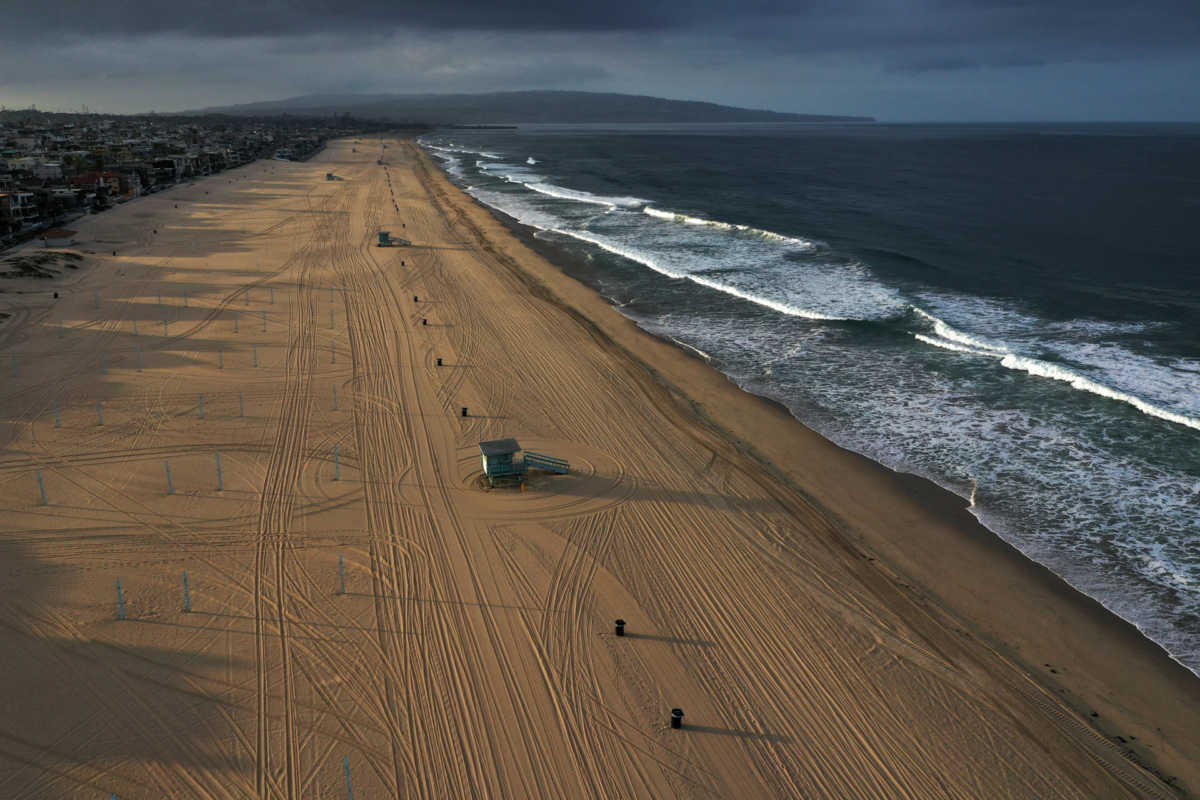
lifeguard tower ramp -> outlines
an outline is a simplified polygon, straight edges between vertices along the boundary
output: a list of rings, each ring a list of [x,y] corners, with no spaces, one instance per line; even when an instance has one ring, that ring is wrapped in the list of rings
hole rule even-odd
[[[537,468],[546,471],[558,474],[567,474],[569,471],[569,465],[567,460],[530,451],[523,451],[523,458],[526,469]]]

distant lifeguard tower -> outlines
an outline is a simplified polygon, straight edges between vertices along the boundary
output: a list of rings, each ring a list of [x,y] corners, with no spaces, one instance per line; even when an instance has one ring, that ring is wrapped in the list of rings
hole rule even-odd
[[[398,237],[393,238],[389,231],[384,231],[380,230],[378,234],[378,247],[411,246],[411,241]]]
[[[530,469],[535,468],[558,474],[568,474],[569,466],[567,460],[529,451],[523,451],[516,439],[507,438],[479,443],[484,473],[492,487],[499,485],[522,482],[524,476]]]

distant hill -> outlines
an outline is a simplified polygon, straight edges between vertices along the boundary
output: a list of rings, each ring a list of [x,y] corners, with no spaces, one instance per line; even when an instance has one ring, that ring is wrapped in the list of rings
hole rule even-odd
[[[315,94],[279,100],[201,109],[188,114],[217,113],[244,116],[264,116],[284,114],[318,116],[348,113],[356,117],[436,124],[597,123],[767,122],[835,122],[842,121],[871,122],[874,118],[790,113],[732,107],[703,102],[673,100],[648,96],[568,91],[516,91],[479,94]]]

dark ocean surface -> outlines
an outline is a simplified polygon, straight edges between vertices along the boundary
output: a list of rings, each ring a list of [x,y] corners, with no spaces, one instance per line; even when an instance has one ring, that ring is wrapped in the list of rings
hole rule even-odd
[[[426,136],[422,142],[470,194],[586,260],[586,278],[644,328],[698,351],[741,386],[785,404],[801,420],[834,441],[894,468],[925,476],[973,501],[973,511],[989,528],[1131,622],[1194,671],[1200,670],[1200,126],[1102,125],[774,125],[690,126],[528,126],[516,130],[456,131]]]

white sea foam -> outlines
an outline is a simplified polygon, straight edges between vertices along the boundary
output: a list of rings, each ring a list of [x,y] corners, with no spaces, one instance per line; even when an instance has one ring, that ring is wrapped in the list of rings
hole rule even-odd
[[[936,336],[913,334],[916,339],[935,346],[954,351],[998,358],[1004,367],[1025,372],[1032,375],[1067,383],[1073,388],[1127,404],[1150,416],[1200,430],[1200,419],[1158,405],[1129,392],[1123,391],[1078,373],[1068,368],[1039,359],[1020,355],[1006,345],[958,330],[932,314],[914,306],[915,312],[933,324]],[[1071,348],[1059,342],[1059,349],[1080,350],[1078,346]],[[1081,351],[1094,355],[1094,348]],[[1114,372],[1111,364],[1105,371]],[[1089,364],[1095,359],[1087,358]]]
[[[914,333],[913,336],[918,340],[937,347],[956,352],[993,357],[997,354],[988,351],[974,348],[938,337],[918,333]]]
[[[1083,376],[1069,369],[1040,360],[1009,353],[1002,358],[1001,364],[1007,368],[1024,371],[1032,375],[1048,378],[1066,383],[1078,390],[1085,391],[1130,405],[1147,415],[1200,430],[1200,420],[1186,415],[1168,410],[1150,403],[1138,397],[1112,388]]]
[[[706,219],[658,209],[648,206],[642,209],[644,213],[654,218],[684,224],[709,227],[716,229],[755,235],[766,239],[795,245],[806,248],[811,248],[815,245],[810,241],[800,238],[788,236],[750,226]]]
[[[971,351],[1001,356],[1011,353],[1010,349],[999,343],[993,342],[978,336],[970,335],[951,326],[939,318],[913,305],[913,310],[920,316],[933,323],[935,333],[944,340],[949,340],[963,345]],[[945,345],[917,336],[923,341],[940,346]]]
[[[526,160],[526,164],[531,165],[531,166],[540,163],[531,156],[528,156]]]
[[[547,183],[526,182],[522,185],[536,192],[556,198],[611,207],[635,208],[646,205],[649,201],[640,198],[630,197],[603,196],[580,190],[576,190]]]
[[[556,228],[552,232],[590,243],[610,252],[641,264],[659,273],[674,279],[684,279],[706,287],[770,309],[786,315],[814,320],[841,321],[850,318],[829,315],[745,291],[736,287],[700,275],[674,271],[662,265],[660,261],[643,252],[620,246],[610,241],[578,231]]]
[[[678,339],[672,336],[671,340],[680,346],[697,354],[705,360],[711,362],[712,358],[711,355],[700,349]]]
[[[499,159],[504,156],[487,151],[477,150],[450,145],[437,145],[421,142],[422,146],[432,150],[447,153],[452,153],[481,156],[488,159]]]

